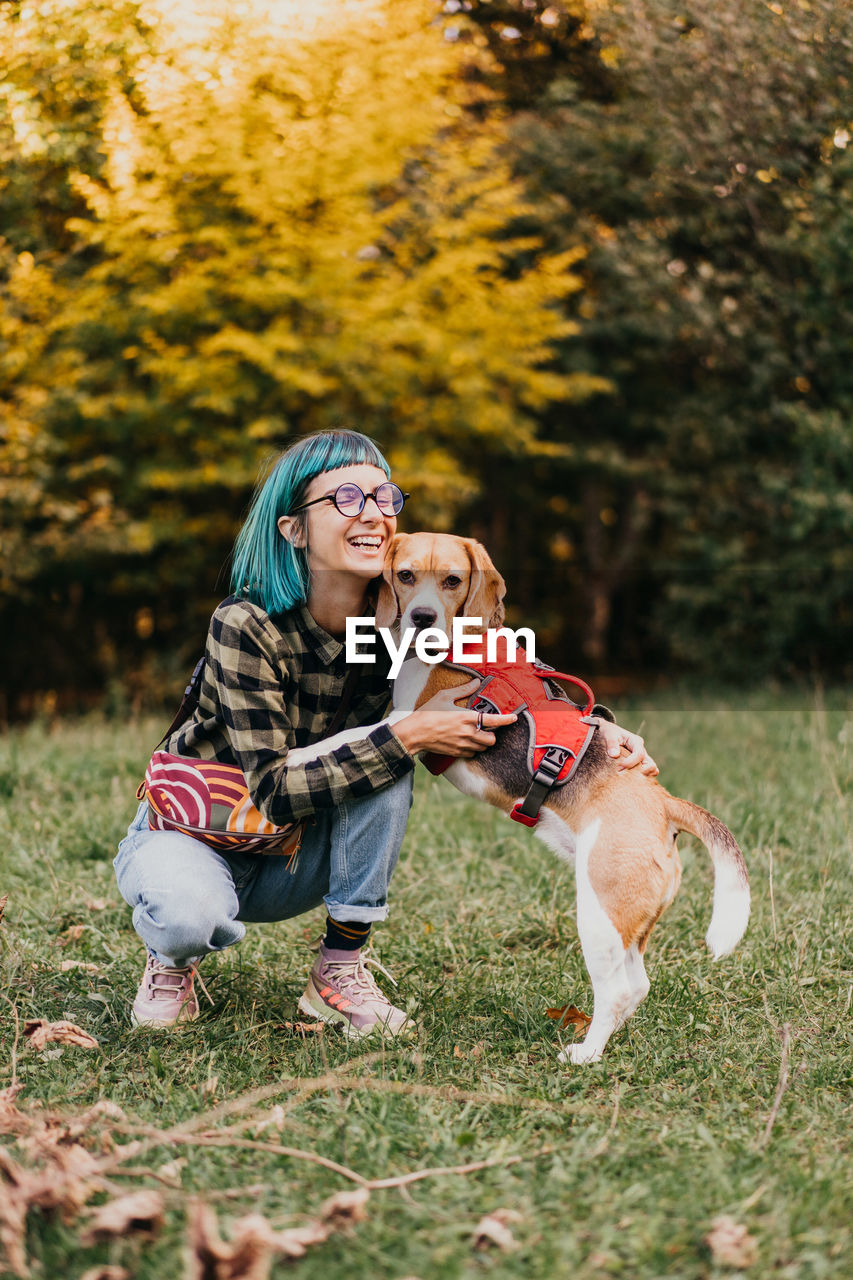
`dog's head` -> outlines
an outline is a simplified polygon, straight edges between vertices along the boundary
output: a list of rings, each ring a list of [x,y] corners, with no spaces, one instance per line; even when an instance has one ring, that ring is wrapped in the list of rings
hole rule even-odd
[[[451,635],[453,617],[481,617],[484,628],[501,626],[504,620],[503,600],[506,589],[504,581],[481,544],[472,539],[443,534],[421,533],[397,535],[392,541],[385,564],[376,612],[376,625],[388,627],[398,625],[402,631],[412,626],[416,632],[436,627]]]

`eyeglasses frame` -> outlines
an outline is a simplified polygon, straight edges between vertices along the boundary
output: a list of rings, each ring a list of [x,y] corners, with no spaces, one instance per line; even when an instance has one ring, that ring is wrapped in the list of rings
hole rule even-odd
[[[353,519],[362,514],[368,499],[372,499],[381,515],[395,517],[400,514],[406,501],[410,498],[412,494],[404,492],[395,482],[387,480],[376,486],[374,491],[365,494],[355,482],[345,482],[337,487],[334,492],[302,504],[288,514],[294,515],[314,505],[324,502],[331,502],[337,511],[346,518]],[[393,486],[401,493],[403,501],[398,511],[389,513],[383,511],[379,505],[376,496],[377,490],[387,484]],[[339,490],[346,487],[356,488],[362,495],[363,502],[359,510],[351,515],[340,510],[336,501]]]

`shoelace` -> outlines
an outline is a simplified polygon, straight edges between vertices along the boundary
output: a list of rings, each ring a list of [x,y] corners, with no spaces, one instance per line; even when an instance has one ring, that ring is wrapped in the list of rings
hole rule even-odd
[[[397,988],[396,981],[384,965],[373,955],[361,956],[354,962],[329,962],[328,969],[336,984],[343,994],[349,997],[353,995],[368,996],[387,1004],[391,1003],[378,986],[373,975],[368,969],[368,965],[375,967]]]
[[[189,972],[191,984],[196,981],[210,1004],[214,1003],[200,975],[196,966],[179,967],[175,966],[168,966],[159,961],[154,960],[151,964],[151,973],[149,985],[153,997],[157,996],[159,992],[163,992],[167,998],[172,998],[184,983],[185,975]],[[165,982],[157,983],[154,978],[160,975],[178,978],[178,983]]]

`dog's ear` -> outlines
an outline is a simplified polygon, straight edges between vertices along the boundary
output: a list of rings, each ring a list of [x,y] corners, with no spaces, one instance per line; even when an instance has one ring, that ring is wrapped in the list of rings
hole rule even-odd
[[[403,535],[396,535],[390,544],[379,589],[375,613],[375,623],[377,627],[391,628],[396,624],[400,616],[399,602],[394,587],[394,567],[398,551]]]
[[[473,539],[463,539],[471,567],[471,576],[468,593],[462,607],[463,616],[482,617],[484,627],[499,627],[503,624],[505,615],[503,600],[506,593],[506,585],[481,543]]]

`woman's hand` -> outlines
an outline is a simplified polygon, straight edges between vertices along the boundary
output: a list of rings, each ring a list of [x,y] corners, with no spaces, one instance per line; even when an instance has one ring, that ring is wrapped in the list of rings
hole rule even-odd
[[[659,772],[658,766],[646,751],[643,738],[639,735],[630,732],[609,721],[594,716],[589,719],[599,725],[599,731],[606,744],[608,756],[615,758],[619,756],[619,771],[639,766],[642,773],[655,777]],[[622,746],[627,747],[629,755],[622,756]]]
[[[494,744],[496,739],[493,729],[516,722],[517,715],[486,713],[479,717],[479,713],[455,705],[456,699],[466,699],[480,687],[482,681],[476,677],[465,684],[441,691],[408,716],[394,724],[394,731],[408,751],[414,754],[426,751],[463,758],[471,758]],[[483,727],[478,729],[478,717]]]

